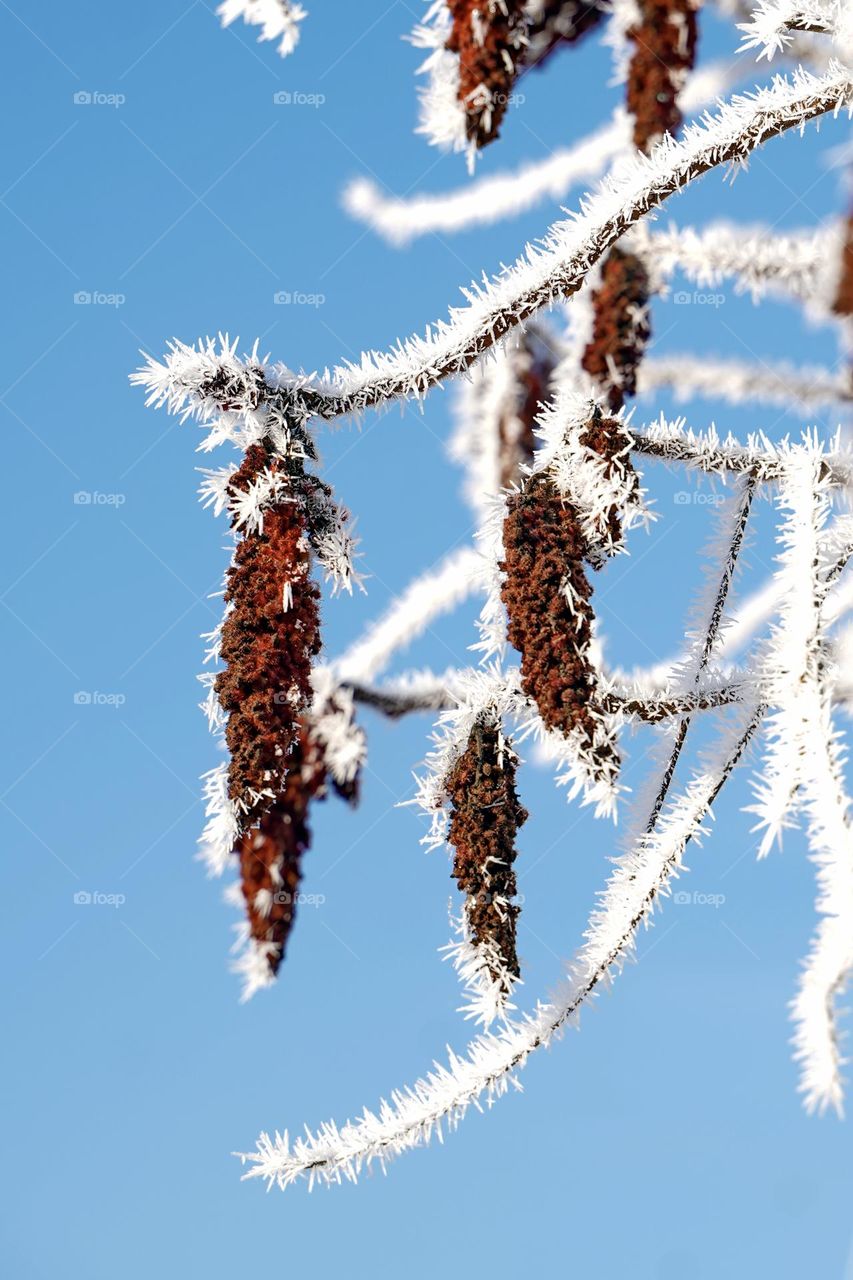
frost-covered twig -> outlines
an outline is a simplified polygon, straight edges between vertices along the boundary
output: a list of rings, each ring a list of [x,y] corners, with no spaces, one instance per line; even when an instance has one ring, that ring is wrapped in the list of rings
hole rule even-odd
[[[820,573],[820,535],[828,510],[826,477],[821,450],[814,441],[792,451],[780,476],[778,501],[786,517],[778,538],[781,545],[778,574],[781,592],[781,615],[772,630],[759,666],[762,678],[769,685],[773,711],[766,728],[767,750],[761,777],[756,781],[754,811],[758,816],[756,827],[764,831],[758,856],[765,856],[792,821],[795,797],[808,768],[806,736],[814,697],[821,698],[822,646],[822,616],[828,585]]]
[[[473,548],[465,547],[451,552],[434,568],[412,581],[392,603],[383,615],[368,627],[367,631],[333,663],[337,678],[342,682],[372,679],[385,667],[395,652],[406,646],[427,628],[434,619],[454,607],[478,589],[482,572],[482,559]]]
[[[784,586],[775,574],[730,611],[725,632],[720,636],[714,659],[721,668],[721,683],[734,674],[729,664],[732,659],[774,614],[784,594]],[[838,581],[852,554],[850,543],[850,516],[841,516],[827,531],[821,545],[821,564],[825,566],[826,583],[831,586],[824,609],[824,624],[828,629],[845,616],[853,607],[853,578]],[[670,689],[672,672],[678,669],[684,660],[683,656],[664,660],[641,672],[634,672],[630,679],[620,672],[612,676],[620,696],[629,696],[632,687],[636,698],[650,699],[665,696]]]
[[[754,688],[754,681],[747,685],[732,676],[726,679],[699,685],[696,689],[685,692],[669,692],[649,693],[643,689],[607,684],[601,695],[603,707],[611,713],[655,724],[697,711],[711,710],[745,700],[746,692]],[[391,719],[397,719],[411,713],[451,710],[458,704],[462,672],[434,676],[430,673],[416,673],[377,685],[354,683],[346,685],[356,703],[369,707]],[[511,670],[505,673],[508,683],[518,678]]]
[[[818,883],[817,909],[822,917],[802,971],[791,1012],[795,1025],[795,1056],[801,1067],[800,1089],[808,1111],[822,1111],[830,1107],[843,1114],[843,1054],[837,1022],[837,999],[843,994],[853,967],[853,831],[849,800],[843,778],[844,757],[828,700],[812,691],[804,746],[808,754],[800,801],[805,811],[812,859],[817,867]]]
[[[820,536],[828,512],[827,487],[819,445],[812,441],[794,452],[780,487],[780,503],[787,514],[780,538],[779,576],[783,594],[780,622],[774,627],[762,661],[761,678],[775,707],[767,725],[768,751],[753,807],[765,832],[759,853],[765,854],[800,808],[806,813],[811,855],[818,869],[818,909],[822,918],[793,1003],[796,1059],[801,1063],[801,1089],[809,1110],[842,1109],[842,1058],[834,1006],[853,963],[853,836],[849,801],[843,781],[843,756],[831,713],[831,672],[824,638],[826,598],[833,575],[825,571]]]
[[[578,290],[592,267],[632,225],[701,175],[721,165],[744,161],[761,143],[828,113],[850,108],[853,85],[849,71],[834,63],[820,78],[800,71],[746,97],[736,97],[699,125],[689,126],[679,142],[664,137],[649,157],[637,156],[618,177],[605,184],[579,215],[552,228],[543,245],[529,248],[525,256],[496,279],[468,290],[469,305],[433,327],[425,337],[412,337],[387,353],[366,353],[359,365],[347,364],[320,379],[274,367],[263,371],[263,386],[257,388],[237,421],[222,421],[223,406],[228,405],[226,417],[233,412],[231,398],[209,375],[206,365],[217,356],[212,343],[198,350],[176,342],[162,364],[150,358],[133,380],[148,390],[148,401],[207,420],[218,419],[216,430],[222,435],[258,429],[273,405],[285,417],[301,421],[316,413],[329,420],[401,397],[420,397],[445,378],[466,369],[517,325],[547,305]]]
[[[658,276],[665,278],[678,271],[701,287],[716,286],[726,279],[734,279],[737,293],[748,292],[755,302],[765,297],[783,300],[793,299],[806,303],[810,314],[824,318],[830,313],[837,285],[838,261],[843,241],[844,228],[838,224],[812,231],[780,233],[769,228],[718,222],[700,228],[671,226],[660,231],[643,222],[629,237],[632,249],[649,260]]]
[[[648,923],[659,898],[668,894],[670,882],[681,871],[685,846],[700,834],[701,825],[752,736],[760,716],[753,712],[726,737],[717,761],[696,773],[681,798],[619,861],[592,916],[583,945],[569,969],[569,979],[551,1001],[495,1033],[477,1036],[463,1058],[451,1053],[447,1066],[436,1064],[432,1072],[409,1089],[395,1090],[376,1113],[365,1110],[360,1119],[339,1126],[331,1121],[292,1140],[287,1132],[260,1136],[256,1151],[241,1156],[252,1165],[244,1177],[265,1179],[283,1189],[300,1178],[329,1185],[355,1179],[376,1160],[384,1167],[393,1157],[455,1127],[472,1105],[490,1104],[517,1083],[514,1076],[536,1049],[549,1045],[564,1027],[574,1024],[582,1008],[623,964],[634,948],[639,927]]]
[[[401,245],[431,232],[452,233],[513,217],[545,200],[563,200],[578,184],[598,181],[612,162],[630,150],[632,125],[628,114],[620,106],[610,123],[597,129],[570,146],[557,149],[544,160],[528,163],[513,171],[488,175],[453,191],[404,197],[391,197],[372,180],[362,177],[352,182],[343,192],[343,204],[352,216],[364,222],[391,243]],[[728,63],[720,62],[695,71],[687,81],[682,96],[682,107],[688,115],[713,103],[740,78]]]
[[[662,413],[659,420],[640,429],[632,429],[633,448],[639,453],[669,463],[679,463],[708,474],[753,473],[759,482],[774,482],[786,474],[789,447],[787,440],[773,443],[762,433],[750,434],[745,445],[731,436],[721,437],[713,425],[705,431],[695,431],[686,427],[684,419],[668,421]],[[853,455],[839,449],[837,436],[831,448],[826,451],[822,459],[822,466],[831,482],[842,486],[850,484],[853,479]]]
[[[853,376],[848,368],[838,372],[822,367],[797,366],[768,362],[751,362],[714,357],[704,353],[700,356],[674,354],[651,357],[640,366],[637,383],[637,396],[648,398],[663,387],[673,391],[677,401],[686,401],[696,397],[718,400],[734,405],[752,402],[776,405],[804,414],[853,401]]]
[[[693,630],[686,632],[691,643],[689,652],[678,673],[677,688],[697,691],[715,648],[723,622],[726,604],[745,536],[755,490],[755,476],[748,474],[737,497],[732,504],[730,527],[722,530],[718,542],[725,548],[720,575],[704,617],[700,606],[696,611],[701,619]],[[687,712],[680,720],[674,732],[671,745],[659,785],[655,793],[646,827],[647,832],[652,832],[668,796],[685,743],[693,712]]]
[[[760,49],[759,58],[771,60],[775,54],[784,52],[790,44],[793,32],[817,34],[836,34],[838,17],[846,0],[761,0],[748,23],[739,24],[743,35],[741,50]]]
[[[288,0],[224,0],[217,11],[225,27],[240,18],[250,25],[262,27],[259,41],[280,40],[278,51],[283,58],[294,50],[299,40],[299,24],[307,15],[302,5]]]

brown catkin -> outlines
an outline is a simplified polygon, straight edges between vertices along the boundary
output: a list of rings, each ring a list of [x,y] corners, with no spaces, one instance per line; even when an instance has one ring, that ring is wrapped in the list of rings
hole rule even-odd
[[[651,335],[648,303],[649,297],[649,278],[647,269],[638,255],[613,246],[604,262],[599,286],[592,294],[593,334],[582,356],[582,366],[601,390],[611,411],[616,412],[623,407],[626,397],[636,394],[638,369]]]
[[[627,34],[635,47],[629,63],[626,94],[628,110],[633,119],[633,143],[646,154],[665,133],[676,134],[684,121],[677,101],[687,73],[695,64],[697,37],[696,11],[692,0],[639,0],[640,21]],[[593,293],[593,334],[582,357],[582,364],[606,398],[609,409],[616,413],[636,391],[637,372],[651,336],[649,309],[650,288],[647,268],[636,254],[613,247],[603,262],[600,285]]]
[[[517,761],[509,743],[503,738],[499,725],[477,722],[473,727],[465,749],[450,772],[445,786],[452,805],[448,839],[454,850],[452,876],[466,897],[465,912],[469,941],[500,960],[488,966],[491,979],[506,982],[506,974],[516,979],[520,973],[516,944],[516,924],[520,909],[515,900],[517,886],[514,868],[516,834],[529,815],[518,801],[515,781]]]
[[[293,926],[302,874],[301,865],[303,855],[310,845],[310,832],[307,821],[311,799],[324,795],[326,774],[322,753],[312,739],[304,722],[300,722],[298,735],[287,761],[287,772],[280,795],[262,814],[254,827],[242,833],[235,851],[239,857],[241,886],[245,902],[250,935],[265,951],[271,974],[276,975],[283,958],[287,941]]]
[[[508,639],[521,656],[522,689],[535,702],[546,727],[567,734],[579,730],[583,743],[592,748],[598,735],[593,706],[595,675],[589,656],[593,620],[592,591],[583,563],[587,550],[575,509],[561,497],[546,473],[532,477],[520,492],[509,495],[503,533],[504,549],[502,598],[508,613]]]
[[[618,755],[606,736],[600,733],[600,716],[596,701],[596,674],[589,655],[593,625],[592,588],[585,570],[585,562],[599,568],[606,558],[598,546],[589,544],[574,506],[559,493],[546,471],[531,477],[520,491],[508,494],[503,534],[504,558],[500,566],[503,573],[502,599],[508,614],[508,639],[521,656],[522,689],[535,702],[545,727],[567,734],[575,732],[608,774],[619,768]],[[589,422],[579,434],[579,443],[602,457],[608,476],[618,468],[635,477],[628,451],[630,439],[622,423],[595,409]],[[601,544],[617,547],[622,535],[620,512],[615,506],[602,514]]]
[[[320,648],[319,589],[311,579],[305,503],[296,490],[264,511],[262,531],[245,532],[238,540],[226,578],[225,600],[228,607],[222,629],[221,654],[225,665],[214,685],[226,719],[225,737],[229,752],[229,794],[239,815],[240,833],[235,847],[250,936],[263,950],[271,975],[278,971],[294,918],[303,854],[309,843],[307,816],[310,799],[324,789],[325,773],[321,750],[312,743],[302,716],[311,701],[310,664]],[[267,446],[251,445],[229,484],[232,490],[246,490],[266,472],[280,467]]]
[[[640,22],[627,33],[634,46],[628,69],[627,86],[627,106],[634,122],[634,144],[641,151],[648,152],[665,133],[676,134],[683,121],[677,98],[687,73],[694,66],[697,40],[697,23],[696,10],[691,0],[639,0]]]
[[[215,689],[227,718],[225,737],[230,754],[229,795],[245,815],[245,826],[250,826],[280,792],[297,734],[298,718],[311,699],[310,666],[320,648],[319,589],[309,576],[310,564],[303,506],[299,501],[280,501],[265,511],[262,532],[246,534],[237,543],[232,564],[227,573],[225,599],[229,607],[222,629],[221,653],[226,668],[217,676]],[[231,487],[245,487],[269,465],[268,453],[260,444],[250,447]]]
[[[853,316],[853,214],[846,221],[845,234],[841,254],[841,267],[835,296],[832,308],[835,314],[842,316]]]
[[[497,138],[518,70],[518,59],[524,36],[524,0],[447,0],[453,26],[445,47],[459,58],[458,98],[465,111],[467,136],[479,149]]]
[[[229,794],[238,815],[239,833],[235,846],[250,935],[274,975],[278,971],[294,919],[304,853],[309,846],[308,810],[312,799],[325,797],[328,784],[350,804],[358,801],[359,773],[337,779],[327,765],[323,718],[347,714],[332,694],[316,718],[308,713],[312,702],[311,666],[321,647],[318,586],[310,577],[310,541],[323,534],[330,517],[328,485],[303,471],[304,457],[313,455],[309,439],[303,440],[303,449],[287,459],[275,456],[269,444],[252,444],[229,483],[229,490],[247,492],[257,481],[279,472],[285,494],[264,509],[261,529],[241,533],[226,578],[226,613],[221,636],[221,654],[225,667],[216,678],[215,689],[226,717],[225,736],[229,752]]]

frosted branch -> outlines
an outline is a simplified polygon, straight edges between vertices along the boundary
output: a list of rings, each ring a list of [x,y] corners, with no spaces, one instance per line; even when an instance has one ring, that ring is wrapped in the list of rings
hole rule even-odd
[[[843,756],[837,731],[833,725],[828,699],[811,689],[804,736],[807,754],[801,801],[806,814],[811,857],[817,869],[818,890],[817,909],[822,917],[799,981],[797,994],[792,1004],[795,1056],[801,1067],[800,1089],[808,1111],[823,1111],[830,1107],[843,1113],[842,1045],[837,1023],[837,998],[844,992],[853,964],[853,831],[850,820],[850,803],[843,781]]]
[[[395,652],[409,644],[428,627],[435,618],[450,610],[478,589],[482,565],[480,557],[473,548],[462,548],[452,552],[432,570],[415,579],[389,607],[387,611],[368,628],[367,632],[334,662],[336,677],[343,682],[362,681],[373,678],[386,666]]]
[[[849,109],[853,87],[849,71],[835,64],[820,78],[800,71],[748,96],[736,97],[698,125],[689,126],[679,142],[665,136],[649,156],[637,155],[617,177],[606,182],[578,215],[554,226],[540,246],[530,246],[523,257],[498,277],[467,289],[468,306],[435,325],[424,337],[412,337],[389,352],[364,354],[359,365],[347,364],[320,379],[292,374],[280,367],[265,370],[258,404],[236,407],[215,381],[203,383],[197,363],[212,351],[212,344],[203,344],[200,352],[176,342],[162,364],[151,359],[133,378],[148,391],[148,402],[208,420],[222,414],[223,403],[243,410],[242,419],[253,424],[274,406],[283,417],[300,421],[315,413],[329,420],[401,397],[419,397],[447,377],[465,370],[514,327],[545,307],[578,291],[591,268],[613,243],[644,216],[700,176],[721,165],[744,161],[761,143],[828,113]],[[231,436],[241,425],[219,420],[218,436]]]
[[[722,401],[732,405],[754,402],[779,406],[805,415],[826,407],[850,403],[853,399],[853,377],[848,369],[837,372],[824,367],[795,366],[770,362],[751,362],[719,358],[707,355],[697,356],[674,354],[647,358],[640,367],[638,378],[638,395],[646,398],[665,388],[673,392],[677,401],[687,401],[696,397]]]
[[[365,223],[392,244],[403,245],[431,232],[452,233],[514,217],[547,199],[554,201],[564,200],[573,188],[600,180],[610,164],[631,151],[631,121],[624,109],[618,108],[611,121],[570,146],[556,149],[545,160],[524,164],[516,170],[486,176],[452,191],[404,198],[389,196],[380,186],[364,176],[352,182],[343,193],[343,205],[354,218]],[[730,65],[718,62],[691,74],[681,98],[686,115],[709,105],[732,87],[737,78]]]
[[[703,432],[687,428],[684,419],[669,421],[662,414],[658,421],[639,430],[632,430],[633,446],[638,453],[669,463],[679,463],[711,475],[753,473],[759,482],[772,482],[785,477],[791,446],[786,442],[772,442],[762,433],[750,434],[745,445],[731,436],[721,437],[714,426]],[[828,478],[834,484],[847,485],[853,476],[853,455],[835,448],[825,451],[821,464]]]
[[[807,304],[809,313],[825,319],[831,312],[837,287],[838,263],[844,240],[844,227],[840,223],[816,231],[779,234],[769,228],[745,226],[722,222],[699,228],[680,228],[673,226],[658,231],[643,223],[630,234],[631,249],[647,258],[660,278],[665,278],[678,271],[703,288],[719,285],[724,279],[735,279],[737,293],[747,292],[755,302],[765,297],[787,301],[793,299]]]
[[[764,857],[791,821],[793,802],[807,766],[805,734],[809,732],[809,718],[821,661],[821,617],[828,587],[820,572],[820,533],[827,514],[826,479],[820,449],[814,444],[793,450],[780,477],[778,501],[786,517],[779,535],[780,548],[778,576],[782,596],[779,619],[773,627],[759,668],[763,680],[768,684],[774,709],[766,727],[767,751],[762,775],[755,785],[756,800],[752,808],[764,833],[759,854]]]
[[[784,52],[790,44],[793,32],[804,32],[812,34],[836,34],[838,27],[838,18],[843,0],[827,3],[816,0],[761,0],[750,21],[739,25],[744,34],[740,50],[760,49],[759,58],[771,60],[775,54]]]
[[[711,710],[744,701],[746,693],[754,691],[754,682],[747,683],[731,678],[701,685],[686,693],[662,692],[649,695],[645,690],[606,684],[601,695],[602,705],[607,712],[655,724],[697,711]],[[413,713],[450,710],[458,704],[462,672],[458,671],[440,676],[415,672],[405,679],[385,681],[380,685],[352,683],[347,686],[355,702],[369,707],[391,719],[397,719]],[[508,682],[514,678],[512,671],[501,673]]]
[[[671,881],[681,871],[686,845],[701,834],[701,825],[756,728],[759,716],[754,712],[726,737],[717,760],[695,774],[682,796],[657,823],[655,829],[638,839],[628,853],[619,859],[587,928],[584,944],[569,967],[568,978],[549,1003],[539,1005],[533,1013],[507,1023],[500,1031],[477,1036],[462,1058],[451,1052],[447,1066],[435,1064],[433,1071],[409,1088],[394,1091],[375,1113],[365,1109],[361,1118],[339,1126],[331,1121],[292,1139],[287,1132],[260,1136],[256,1151],[241,1156],[252,1165],[245,1178],[259,1177],[283,1189],[300,1178],[327,1185],[354,1180],[375,1161],[383,1167],[396,1156],[456,1127],[471,1106],[490,1105],[516,1083],[515,1075],[536,1049],[550,1044],[566,1026],[574,1025],[583,1007],[622,968],[634,949],[640,926],[649,923],[658,900],[669,893]]]

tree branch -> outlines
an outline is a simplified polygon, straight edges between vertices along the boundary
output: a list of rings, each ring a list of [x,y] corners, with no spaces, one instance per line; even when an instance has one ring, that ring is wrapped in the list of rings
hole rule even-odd
[[[255,1152],[241,1154],[252,1166],[244,1178],[261,1177],[283,1189],[300,1178],[332,1185],[346,1179],[354,1182],[362,1170],[376,1159],[384,1166],[394,1156],[425,1143],[446,1124],[452,1129],[484,1094],[489,1103],[506,1092],[517,1071],[537,1048],[549,1045],[565,1026],[570,1025],[611,974],[621,969],[641,927],[681,866],[685,847],[692,840],[759,725],[764,709],[759,707],[726,743],[721,764],[696,775],[660,831],[643,835],[628,854],[619,860],[588,929],[587,939],[570,968],[570,978],[558,995],[522,1020],[508,1024],[499,1034],[483,1034],[474,1040],[463,1058],[451,1053],[447,1068],[440,1066],[409,1089],[395,1091],[377,1114],[365,1109],[361,1117],[340,1127],[332,1121],[291,1141],[287,1132],[260,1136]]]
[[[322,380],[253,365],[244,372],[256,370],[247,411],[262,419],[264,401],[277,410],[286,421],[302,422],[314,414],[329,420],[403,397],[419,398],[445,378],[463,372],[511,330],[543,308],[578,291],[591,268],[630,227],[702,175],[724,164],[741,163],[762,143],[828,113],[850,107],[853,85],[850,72],[834,63],[825,76],[815,77],[801,71],[747,97],[735,97],[704,123],[690,126],[680,142],[666,136],[648,157],[637,155],[620,177],[605,184],[580,214],[553,227],[546,239],[499,276],[465,291],[470,305],[434,326],[425,337],[412,337],[389,352],[363,355],[360,366],[346,364]],[[233,383],[223,386],[210,371],[217,354],[211,342],[198,351],[177,342],[162,365],[149,357],[147,366],[133,376],[133,381],[148,388],[148,401],[210,421],[222,413],[223,402],[232,413],[244,409],[244,399],[234,397]],[[217,438],[227,435],[230,424],[219,424]]]

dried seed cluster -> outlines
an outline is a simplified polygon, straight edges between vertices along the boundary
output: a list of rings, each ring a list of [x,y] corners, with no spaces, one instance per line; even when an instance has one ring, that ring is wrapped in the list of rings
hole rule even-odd
[[[520,492],[509,494],[503,532],[504,553],[502,599],[508,613],[508,639],[521,656],[522,689],[533,700],[546,727],[567,734],[578,732],[583,745],[609,773],[618,766],[615,750],[600,732],[601,711],[597,703],[595,671],[589,656],[595,616],[591,602],[592,589],[584,563],[599,567],[604,562],[598,546],[591,546],[583,531],[577,510],[558,490],[546,471],[530,478]],[[598,411],[580,435],[580,443],[603,457],[608,468],[632,468],[625,451],[627,436],[621,422],[606,417]],[[603,517],[612,544],[618,545],[621,535],[620,513],[613,507]]]
[[[633,138],[636,148],[647,153],[665,133],[676,134],[684,121],[677,100],[688,72],[696,62],[697,22],[693,0],[639,0],[640,22],[627,33],[634,46],[627,77],[627,107],[633,119]],[[583,355],[582,364],[604,394],[610,411],[617,412],[636,391],[637,371],[651,336],[649,308],[650,284],[647,269],[638,255],[613,247],[603,263],[600,287],[593,293],[593,335]]]
[[[649,307],[649,278],[647,269],[639,256],[614,246],[603,263],[600,286],[593,293],[593,334],[582,356],[582,366],[601,390],[611,411],[616,413],[624,405],[626,397],[636,394],[638,369],[651,335]]]
[[[217,676],[215,689],[227,718],[225,737],[230,754],[229,795],[245,816],[245,826],[250,826],[281,790],[297,734],[299,717],[311,699],[310,673],[312,661],[320,649],[319,589],[310,577],[310,559],[303,502],[294,494],[266,509],[261,532],[244,534],[238,541],[227,576],[225,597],[228,608],[222,630],[221,653],[226,668]],[[267,448],[254,444],[232,480],[232,487],[245,488],[271,465]]]
[[[524,47],[524,0],[447,0],[453,26],[445,48],[457,55],[459,60],[459,77],[458,98],[466,112],[466,134],[478,149],[495,139],[507,108],[518,69],[519,52]]]
[[[567,733],[579,728],[590,743],[595,737],[589,705],[595,676],[588,655],[592,633],[593,611],[590,601],[592,590],[583,567],[585,544],[573,507],[563,500],[546,474],[533,477],[520,493],[509,495],[504,526],[503,600],[509,616],[508,639],[521,655],[522,688],[535,701],[545,726]]]
[[[307,819],[310,801],[324,792],[325,772],[322,756],[308,734],[303,732],[298,736],[287,761],[288,769],[280,794],[261,816],[255,826],[243,832],[236,847],[240,868],[240,876],[250,934],[262,950],[273,976],[278,972],[294,921],[301,877],[302,856],[311,843]]]
[[[498,724],[478,722],[473,727],[465,749],[447,777],[446,790],[452,805],[448,839],[455,852],[452,875],[466,897],[465,914],[469,941],[483,952],[490,976],[507,990],[519,973],[516,939],[516,923],[520,908],[514,900],[517,890],[514,868],[516,834],[528,816],[518,799],[515,782],[517,761]]]
[[[273,495],[259,522],[241,530],[226,580],[226,614],[221,633],[221,655],[225,665],[213,686],[226,717],[225,738],[230,755],[227,790],[238,815],[239,833],[235,848],[251,938],[274,976],[278,969],[294,918],[303,854],[311,842],[307,821],[310,802],[325,795],[328,783],[349,802],[357,800],[358,772],[341,781],[332,776],[327,765],[325,738],[320,728],[315,734],[309,709],[313,700],[312,665],[321,647],[318,587],[311,577],[311,543],[327,534],[334,513],[328,486],[304,471],[304,458],[314,456],[309,441],[296,432],[289,457],[277,456],[269,443],[249,446],[241,465],[228,482],[230,491],[246,493],[260,483]],[[340,710],[332,696],[323,709],[327,717]],[[232,522],[237,528],[239,507],[232,508]],[[269,481],[281,478],[280,489]]]
[[[634,144],[639,150],[647,152],[665,133],[676,134],[682,123],[682,115],[678,105],[678,96],[688,72],[694,65],[697,39],[697,23],[695,7],[691,0],[639,0],[640,21],[628,34],[634,45],[628,71],[627,90],[627,107],[634,120]]]
[[[281,792],[252,828],[243,832],[235,850],[239,858],[241,887],[245,902],[250,935],[262,950],[273,977],[279,969],[294,921],[302,875],[302,857],[310,846],[311,837],[308,819],[311,802],[326,798],[329,786],[350,804],[358,803],[359,774],[346,783],[336,781],[328,769],[324,748],[309,716],[298,721],[295,741],[287,761],[287,768]]]

